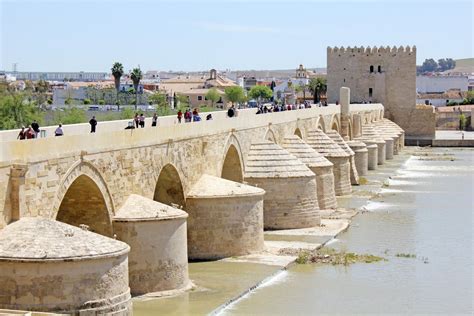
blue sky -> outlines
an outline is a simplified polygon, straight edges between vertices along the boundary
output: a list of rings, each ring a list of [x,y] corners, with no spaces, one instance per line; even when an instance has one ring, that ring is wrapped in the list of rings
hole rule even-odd
[[[273,69],[294,68],[301,63],[308,67],[326,67],[326,46],[416,45],[418,64],[426,58],[465,58],[473,56],[473,1],[403,1],[292,1],[288,0],[194,1],[89,1],[46,1],[0,0],[1,20],[1,58],[0,69],[12,71],[12,63],[17,62],[19,71],[108,71],[114,61],[121,61],[127,70],[138,65],[144,70],[206,70],[211,68],[224,69]]]

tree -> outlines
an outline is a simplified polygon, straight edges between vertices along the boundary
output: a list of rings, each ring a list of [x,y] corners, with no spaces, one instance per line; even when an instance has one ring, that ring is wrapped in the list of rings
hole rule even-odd
[[[26,95],[22,93],[14,94],[5,95],[0,97],[0,129],[10,129],[19,128],[23,125],[28,125],[34,120],[42,122],[43,118],[37,107],[35,103],[31,101],[29,101]]]
[[[439,71],[444,71],[448,69],[448,64],[446,59],[439,59],[438,62]]]
[[[170,112],[167,100],[166,94],[165,94],[161,92],[155,92],[154,94],[148,97],[148,102],[149,100],[150,105],[155,105],[156,109],[160,116],[166,115]]]
[[[206,93],[205,98],[210,101],[211,101],[212,107],[214,108],[216,102],[220,99],[220,95],[217,90],[218,89],[212,88]]]
[[[462,113],[461,112],[459,119],[459,124],[460,130],[464,130],[466,127],[466,120],[467,122],[466,116]]]
[[[423,63],[421,67],[421,70],[423,73],[428,72],[433,72],[437,70],[438,69],[438,65],[436,61],[435,60],[431,58],[432,59],[426,59]]]
[[[227,87],[225,90],[225,94],[227,98],[232,104],[232,106],[233,106],[235,102],[241,102],[244,98],[245,97],[243,89],[239,86],[230,86],[232,87]]]
[[[272,90],[269,88],[270,87],[257,85],[258,86],[253,86],[249,92],[249,96],[254,99],[258,99],[258,105],[262,99],[266,100],[271,98],[273,95],[273,94]]]
[[[83,123],[87,122],[87,118],[86,111],[80,108],[76,107],[69,107],[64,109],[64,111],[55,111],[53,120],[55,124],[72,124]]]
[[[142,78],[142,72],[140,68],[134,68],[131,73],[130,76],[130,77],[133,82],[134,87],[135,91],[135,110],[137,110],[138,100],[138,89],[140,81]]]
[[[123,66],[121,63],[117,62],[115,62],[112,67],[111,69],[113,77],[114,77],[116,92],[117,92],[116,97],[116,101],[118,111],[120,107],[119,102],[119,101],[120,79],[124,72],[123,70]]]
[[[308,86],[313,96],[314,103],[318,103],[320,100],[321,94],[325,93],[327,90],[327,82],[326,78],[318,77],[316,78],[311,78]]]

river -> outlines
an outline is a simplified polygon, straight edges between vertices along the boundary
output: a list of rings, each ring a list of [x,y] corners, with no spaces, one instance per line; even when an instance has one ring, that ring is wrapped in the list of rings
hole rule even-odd
[[[312,264],[295,265],[273,281],[255,290],[221,311],[222,315],[303,315],[326,314],[447,314],[454,315],[473,314],[473,243],[474,149],[423,149],[424,153],[436,155],[434,161],[428,156],[411,156],[393,174],[376,197],[371,199],[365,207],[368,211],[355,216],[350,228],[328,246],[352,252],[373,254],[384,257],[387,261],[367,264],[359,263],[348,266],[339,266]],[[348,207],[360,207],[360,199],[351,198],[346,201]],[[416,257],[401,257],[400,253]]]

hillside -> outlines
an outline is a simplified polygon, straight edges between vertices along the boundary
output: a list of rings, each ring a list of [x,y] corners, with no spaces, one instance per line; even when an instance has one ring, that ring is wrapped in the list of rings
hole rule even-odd
[[[464,59],[458,59],[454,61],[456,61],[456,65],[454,69],[448,70],[443,73],[460,73],[458,72],[465,73],[474,73],[474,58],[466,58]]]

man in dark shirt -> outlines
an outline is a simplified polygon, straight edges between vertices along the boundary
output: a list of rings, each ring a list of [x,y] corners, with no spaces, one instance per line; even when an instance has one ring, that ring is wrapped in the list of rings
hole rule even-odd
[[[95,133],[96,131],[97,119],[96,121],[95,116],[93,116],[91,120],[89,122],[91,126],[91,133]]]
[[[34,132],[35,136],[35,138],[38,138],[38,136],[40,132],[40,130],[38,122],[35,119],[31,125],[32,128]]]

